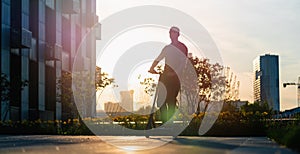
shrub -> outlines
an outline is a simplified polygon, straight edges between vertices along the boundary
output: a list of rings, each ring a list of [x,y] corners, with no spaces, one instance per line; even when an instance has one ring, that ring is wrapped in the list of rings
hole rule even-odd
[[[299,144],[300,146],[300,126],[298,126],[291,129],[291,130],[287,132],[287,133],[284,137],[285,144],[286,146],[291,148],[294,149],[298,149],[298,152],[300,149]]]
[[[271,124],[268,129],[267,132],[267,136],[272,139],[273,139],[278,143],[282,145],[284,145],[299,152],[300,152],[300,146],[299,148],[300,138],[300,128],[299,121],[279,121],[279,122]]]
[[[37,134],[41,135],[45,134],[49,135],[49,134],[53,135],[57,134],[62,135],[77,135],[92,134],[86,126],[82,123],[77,120],[69,120],[65,121],[51,120],[43,121],[39,119],[38,120],[32,121],[22,120],[24,121],[10,121],[0,122],[0,133],[3,134],[11,134],[15,135],[24,134],[36,135]]]

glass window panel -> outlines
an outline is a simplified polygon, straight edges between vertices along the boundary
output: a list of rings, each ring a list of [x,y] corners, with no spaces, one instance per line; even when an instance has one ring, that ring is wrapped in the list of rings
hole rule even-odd
[[[10,24],[10,9],[9,5],[2,3],[2,15],[1,13],[2,17],[2,23],[8,25]]]
[[[44,2],[43,4],[40,0],[39,3],[39,21],[45,23],[45,7]]]
[[[55,9],[54,5],[54,3],[55,5],[54,0],[46,0],[46,2],[45,2],[47,6],[51,8],[51,9]]]
[[[30,51],[30,59],[36,61],[37,61],[37,44],[36,39],[32,38],[32,45]]]
[[[22,12],[26,14],[29,14],[29,0],[22,0]]]
[[[2,36],[1,42],[2,44],[1,49],[5,49],[9,50],[10,48],[10,27],[7,25],[2,25],[2,30],[1,28],[2,32],[2,34],[1,38]]]
[[[41,39],[39,45],[38,43],[39,48],[38,51],[39,55],[38,53],[39,57],[39,61],[43,62],[45,60],[44,56],[45,52],[45,42],[42,42]]]

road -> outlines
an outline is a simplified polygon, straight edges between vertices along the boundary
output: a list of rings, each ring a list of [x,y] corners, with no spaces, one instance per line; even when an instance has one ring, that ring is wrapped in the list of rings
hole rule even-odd
[[[296,153],[288,149],[283,147],[270,140],[265,137],[192,137],[180,136],[173,140],[172,137],[162,136],[158,136],[147,138],[139,136],[99,136],[101,137],[93,136],[68,136],[46,135],[15,136],[0,135],[0,153],[41,153],[45,154],[50,153],[61,153],[74,154],[78,153],[82,154],[97,153],[119,154],[123,153],[125,154],[129,153],[136,154],[162,154],[160,153],[166,154],[170,153],[175,154],[179,153],[184,154],[204,153],[205,154],[225,153],[240,154],[240,153],[247,154],[258,153],[267,154],[271,153],[278,154],[291,154]]]

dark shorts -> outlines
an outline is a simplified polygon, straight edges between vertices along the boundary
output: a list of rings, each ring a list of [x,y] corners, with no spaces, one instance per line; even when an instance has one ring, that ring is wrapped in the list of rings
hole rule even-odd
[[[168,73],[164,73],[160,76],[159,81],[158,88],[158,92],[157,105],[160,106],[164,104],[164,103],[169,104],[176,105],[176,98],[180,89],[180,82],[177,75],[168,75]]]

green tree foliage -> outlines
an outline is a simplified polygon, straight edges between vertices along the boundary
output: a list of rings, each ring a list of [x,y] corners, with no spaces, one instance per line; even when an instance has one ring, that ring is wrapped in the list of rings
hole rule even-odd
[[[10,87],[10,83],[8,79],[6,74],[1,73],[1,101],[5,101],[9,100]]]
[[[67,119],[70,118],[78,118],[78,116],[79,116],[77,111],[76,106],[73,100],[72,82],[72,74],[69,72],[63,72],[61,77],[62,78],[58,80],[58,83],[57,88],[61,90],[61,94],[60,96],[63,107],[63,110],[64,114],[63,118]]]
[[[197,81],[190,82],[193,83],[197,83],[196,85],[194,84],[190,84],[190,87],[186,87],[182,90],[189,89],[187,90],[186,91],[186,96],[191,97],[193,97],[189,100],[190,104],[189,106],[195,106],[196,104],[196,113],[198,114],[202,111],[206,111],[211,101],[223,101],[224,99],[225,86],[226,82],[223,70],[224,67],[218,63],[212,64],[208,61],[210,60],[206,58],[199,59],[201,58],[195,57],[190,57],[189,59],[193,66],[194,66],[194,70],[188,70],[191,71],[195,71],[197,75]],[[187,77],[183,80],[189,80],[187,81],[193,80],[189,78],[189,76],[190,72],[185,72],[184,77]],[[196,91],[197,96],[192,96],[190,95],[191,89]],[[204,109],[202,110],[201,111],[200,104],[202,102],[204,102]],[[191,92],[194,93],[196,92]]]
[[[270,113],[272,112],[272,110],[269,106],[267,102],[262,103],[260,102],[255,102],[253,103],[248,103],[242,106],[241,109],[242,112],[253,112],[253,113],[257,112],[261,113],[265,112]]]
[[[249,103],[241,107],[241,112],[243,116],[247,118],[247,120],[254,121],[259,120],[263,120],[267,118],[271,118],[271,117],[273,113],[272,109],[270,109],[269,104],[265,102],[263,103],[259,102],[255,102],[253,103]]]
[[[114,84],[114,78],[109,78],[108,74],[104,72],[101,72],[101,68],[100,67],[96,67],[95,76],[95,87],[96,91],[101,91],[107,86],[112,84],[113,82]]]
[[[11,96],[12,94],[11,95],[12,90],[11,83],[9,80],[7,75],[3,73],[1,73],[1,101],[5,101],[12,100]],[[21,91],[25,88],[24,87],[28,86],[29,82],[27,80],[23,80],[19,79],[17,83],[14,84],[18,86],[13,87],[17,89],[17,91]]]
[[[144,92],[151,96],[153,96],[155,92],[157,84],[157,80],[156,82],[153,78],[145,78],[144,80],[140,82],[140,84],[145,86]]]
[[[150,77],[149,78],[145,78],[139,83],[144,86],[144,92],[150,96],[153,96],[155,92],[157,86],[157,82],[159,82],[154,79]],[[164,73],[163,72],[163,65],[158,65],[156,68],[157,72],[160,74]],[[140,79],[140,78],[141,77],[137,78]]]
[[[29,83],[27,80],[23,80],[14,78],[15,84],[14,82],[13,86],[9,79],[7,75],[3,73],[1,73],[1,101],[3,101],[7,103],[7,104],[4,109],[0,109],[4,111],[4,113],[2,119],[6,119],[7,114],[9,113],[8,111],[10,110],[9,103],[10,102],[15,102],[20,101],[19,98],[14,97],[14,92],[21,92],[24,88],[25,87],[29,85]]]
[[[220,112],[226,112],[227,111],[233,113],[234,112],[238,112],[239,109],[234,105],[234,102],[230,101],[225,101],[223,105],[222,111]]]
[[[62,90],[61,98],[62,102],[65,107],[65,108],[69,114],[68,118],[74,118],[79,116],[77,110],[78,108],[80,113],[81,111],[84,116],[87,109],[85,107],[93,101],[91,100],[98,90],[99,91],[103,91],[103,89],[114,82],[114,78],[109,78],[107,73],[103,72],[101,72],[101,68],[100,67],[96,67],[95,73],[95,77],[90,73],[86,71],[77,72],[75,73],[64,72],[62,75],[61,79],[59,81],[58,88]],[[77,109],[74,100],[74,95],[78,96],[79,103],[77,105]],[[74,92],[72,89],[72,83],[73,81],[76,85],[76,89]]]

